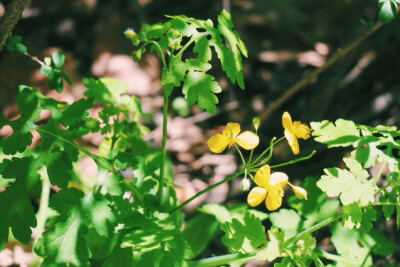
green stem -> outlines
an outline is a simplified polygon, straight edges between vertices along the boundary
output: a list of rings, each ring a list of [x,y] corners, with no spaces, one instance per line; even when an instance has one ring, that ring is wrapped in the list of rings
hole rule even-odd
[[[270,154],[272,154],[272,150],[275,143],[274,142],[276,139],[276,137],[273,137],[270,142],[270,146],[261,153],[254,161],[255,164],[261,157],[262,159],[262,156],[269,151],[270,151]],[[276,143],[279,142],[280,138],[277,142],[276,140]]]
[[[287,247],[290,245],[295,243],[302,238],[304,234],[311,233],[327,225],[328,225],[344,216],[346,214],[343,212],[341,212],[328,218],[322,221],[299,233],[295,236],[286,240],[283,244],[283,247]]]
[[[317,152],[315,150],[310,153],[310,154],[303,157],[297,158],[284,163],[273,165],[270,166],[270,168],[276,168],[282,166],[293,164],[297,162],[309,159]]]
[[[33,248],[34,247],[39,238],[42,236],[48,216],[48,208],[50,192],[50,184],[46,175],[42,175],[42,188],[39,206],[39,209],[37,215],[37,225],[36,232],[33,244]]]
[[[159,181],[158,196],[160,203],[161,204],[163,196],[163,188],[166,159],[166,150],[167,130],[167,125],[168,105],[168,95],[166,90],[164,90],[164,94],[163,113],[163,124],[162,129],[163,131],[161,149],[161,161],[160,170]]]
[[[246,171],[243,169],[239,171],[238,171],[222,180],[221,181],[209,186],[210,187],[205,188],[204,190],[200,191],[193,196],[182,203],[178,206],[171,210],[169,213],[172,213],[176,211],[177,210],[181,209],[190,202],[201,195],[224,183],[229,181],[243,174]]]
[[[231,263],[240,260],[250,259],[254,257],[255,256],[257,252],[253,250],[253,252],[245,254],[238,253],[219,256],[203,259],[202,259],[195,261],[189,262],[188,265],[192,267],[206,267],[219,266]]]
[[[366,205],[362,206],[359,207],[366,208],[364,207],[380,206],[400,206],[400,203],[390,202],[373,202],[375,203],[370,203]]]
[[[179,51],[176,55],[176,57],[181,57],[184,51],[197,39],[199,40],[199,36],[195,37],[192,37]]]
[[[376,185],[377,181],[381,175],[385,166],[386,166],[386,158],[382,163],[380,169],[379,168],[378,172],[372,179]]]
[[[246,163],[244,159],[243,155],[237,145],[234,143],[234,145],[239,154],[242,161],[243,167],[244,168],[246,168]]]
[[[163,68],[165,68],[166,70],[167,66],[166,61],[161,47],[158,43],[152,40],[150,40],[149,43],[151,43],[155,46],[159,53],[163,64]]]

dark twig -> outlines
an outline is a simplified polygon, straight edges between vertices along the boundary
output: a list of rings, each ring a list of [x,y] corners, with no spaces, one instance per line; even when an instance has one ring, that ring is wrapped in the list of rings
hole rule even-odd
[[[20,18],[21,18],[23,12],[26,5],[30,3],[30,0],[13,0],[9,5],[7,8],[5,13],[0,23],[0,50],[1,52],[9,35],[10,34]]]
[[[274,101],[261,113],[260,118],[260,122],[267,120],[270,115],[296,93],[311,81],[316,78],[319,74],[329,68],[333,64],[346,55],[352,50],[365,40],[365,39],[382,26],[379,22],[373,26],[364,34],[345,47],[345,48],[341,49],[328,60],[327,60],[325,64],[311,72],[306,76],[297,82],[283,93],[278,99]]]

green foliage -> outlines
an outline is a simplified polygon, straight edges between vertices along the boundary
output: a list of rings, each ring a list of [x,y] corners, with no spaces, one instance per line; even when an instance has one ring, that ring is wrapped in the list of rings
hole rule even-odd
[[[246,211],[242,219],[238,219],[234,218],[230,221],[221,224],[221,229],[225,232],[225,236],[222,238],[222,242],[233,252],[241,252],[243,253],[252,251],[258,247],[267,243],[265,236],[265,231],[264,227],[261,223],[261,220],[254,215]]]
[[[182,86],[182,91],[186,99],[190,105],[198,103],[200,109],[206,110],[210,113],[215,113],[218,100],[215,94],[220,93],[221,89],[213,76],[206,72],[212,67],[209,63],[212,58],[212,54],[211,47],[215,50],[223,68],[232,83],[237,82],[240,88],[244,88],[242,69],[243,69],[241,55],[247,56],[247,51],[245,46],[234,29],[230,14],[224,10],[218,17],[218,25],[216,28],[211,20],[198,20],[181,15],[179,16],[166,16],[171,19],[164,23],[160,23],[152,25],[144,24],[138,34],[127,30],[125,33],[127,37],[131,39],[133,45],[138,47],[132,55],[135,60],[140,60],[141,56],[146,50],[146,46],[150,45],[150,51],[158,50],[158,52],[166,51],[168,63],[163,65],[162,78],[161,84],[169,95],[174,87]],[[182,53],[194,42],[192,52],[198,57],[182,59]],[[190,39],[183,47],[181,44],[182,36]],[[226,41],[227,46],[223,43]]]
[[[317,183],[317,186],[321,188],[322,191],[326,192],[328,197],[335,197],[340,196],[340,199],[343,205],[347,205],[354,202],[357,202],[362,205],[366,205],[371,202],[374,202],[375,186],[375,181],[366,179],[368,178],[368,174],[365,170],[361,173],[356,173],[358,171],[353,168],[355,167],[348,162],[350,162],[358,165],[355,166],[362,166],[356,160],[349,158],[345,161],[347,166],[351,172],[341,169],[337,168],[333,168],[325,169],[325,173]]]
[[[399,165],[400,133],[396,127],[358,125],[349,120],[339,119],[334,123],[327,121],[311,123],[315,140],[330,147],[351,147],[352,153],[343,159],[347,168],[327,168],[321,178],[306,177],[301,185],[308,193],[308,199],[285,196],[291,209],[281,209],[269,214],[249,208],[247,204],[228,206],[210,203],[198,208],[199,212],[184,222],[183,213],[179,211],[186,202],[179,206],[175,193],[170,161],[164,158],[165,151],[152,147],[142,136],[149,130],[140,123],[142,113],[139,98],[127,94],[128,84],[112,78],[84,78],[83,83],[87,89],[82,98],[70,104],[47,97],[31,87],[20,85],[16,103],[21,115],[18,119],[8,120],[0,114],[0,128],[10,126],[13,134],[1,140],[2,157],[0,164],[0,203],[4,204],[0,212],[0,249],[4,248],[11,232],[15,239],[25,244],[31,242],[32,228],[45,229],[34,245],[34,252],[43,259],[42,266],[206,266],[229,264],[237,266],[250,258],[277,262],[275,266],[324,266],[321,257],[335,262],[337,266],[369,266],[374,264],[372,255],[387,256],[395,251],[396,245],[373,225],[377,220],[394,218],[400,228],[400,178]],[[215,114],[221,88],[210,73],[214,50],[228,78],[243,89],[242,55],[247,57],[247,49],[234,30],[230,14],[222,10],[216,28],[211,20],[198,20],[181,15],[169,17],[167,22],[150,25],[144,24],[138,34],[129,29],[125,33],[136,48],[132,57],[138,61],[146,50],[159,52],[163,64],[161,84],[164,88],[166,102],[174,87],[182,87],[184,102],[172,104],[179,114],[188,114],[190,105],[197,103],[201,109]],[[71,83],[66,72],[61,70],[65,60],[64,54],[56,52],[45,59],[40,71],[48,76],[49,88],[61,92],[65,81]],[[98,173],[93,185],[88,189],[74,171],[74,166],[81,156],[90,156],[97,163]],[[204,260],[195,258],[210,252],[205,249],[217,235],[222,236],[222,242],[232,254]],[[331,241],[338,255],[331,254],[320,249],[313,232],[330,225]],[[96,155],[75,141],[90,133],[98,133],[104,136]],[[394,17],[398,2],[381,0],[379,18],[384,24]],[[50,191],[49,181],[53,189],[49,206],[43,189],[39,212],[35,216],[35,206],[30,199],[40,193],[40,183]],[[7,49],[26,53],[20,36],[9,36]],[[225,182],[244,173],[246,178],[255,168],[243,162],[246,169],[226,178]],[[368,169],[377,164],[381,166],[377,174],[371,178]],[[91,118],[88,111],[96,105],[101,110]],[[40,142],[32,144],[33,132],[39,133]],[[271,157],[273,145],[282,140],[273,139],[269,148]],[[381,178],[385,165],[390,170],[389,174]],[[42,111],[51,115],[39,121]],[[193,57],[182,54],[190,47]],[[288,162],[298,162],[305,157]],[[272,225],[266,232],[265,225]],[[261,223],[269,217],[269,223]]]
[[[16,50],[17,50],[22,53],[28,52],[27,51],[27,47],[20,42],[24,39],[21,36],[17,35],[12,35],[10,34],[7,40],[6,45],[6,49],[11,52],[13,52]]]
[[[86,239],[91,238],[87,230],[93,228],[95,236],[104,237],[110,239],[116,222],[116,219],[109,206],[109,201],[105,199],[103,195],[90,193],[86,196],[81,192],[73,188],[67,189],[61,191],[51,199],[49,207],[58,212],[57,221],[51,230],[46,231],[36,245],[35,252],[39,255],[44,257],[47,262],[59,264],[69,264],[73,266],[89,266],[89,260],[90,251]]]
[[[44,66],[43,64],[40,70],[44,75],[48,76],[48,83],[49,87],[52,91],[54,88],[57,92],[61,92],[63,89],[63,80],[65,80],[68,84],[72,83],[69,78],[65,71],[60,69],[63,66],[65,58],[64,54],[60,53],[59,51],[55,51],[54,53],[53,51],[51,58],[47,56],[44,60]],[[52,65],[53,62],[53,67]]]

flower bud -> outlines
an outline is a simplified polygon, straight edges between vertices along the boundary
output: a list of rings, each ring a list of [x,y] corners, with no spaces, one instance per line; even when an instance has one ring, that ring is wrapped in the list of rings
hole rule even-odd
[[[132,53],[132,57],[135,62],[140,60],[142,55],[142,54],[140,50],[138,50]]]
[[[252,124],[253,122],[253,126],[257,132],[258,129],[260,124],[260,120],[259,117],[253,117]]]
[[[298,198],[303,199],[307,199],[307,191],[303,188],[298,186],[294,186],[292,187],[295,194]]]
[[[135,31],[131,28],[129,28],[124,31],[124,35],[128,38],[132,39],[136,37],[137,35]]]
[[[240,187],[241,185],[241,190],[244,191],[249,191],[250,187],[251,184],[249,179],[245,178],[241,181]]]

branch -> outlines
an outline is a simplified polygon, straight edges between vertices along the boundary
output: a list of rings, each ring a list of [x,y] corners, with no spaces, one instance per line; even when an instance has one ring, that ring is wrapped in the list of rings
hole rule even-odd
[[[373,26],[364,34],[345,47],[345,48],[341,49],[328,60],[326,62],[324,65],[316,69],[300,80],[293,85],[287,90],[276,100],[265,109],[259,117],[261,122],[267,120],[268,117],[277,109],[301,89],[320,74],[322,72],[329,68],[330,66],[346,55],[352,50],[365,40],[365,39],[382,26],[379,22]]]
[[[8,37],[11,33],[16,24],[21,17],[23,12],[26,5],[30,3],[30,0],[13,0],[9,5],[0,23],[0,51],[2,51]]]

